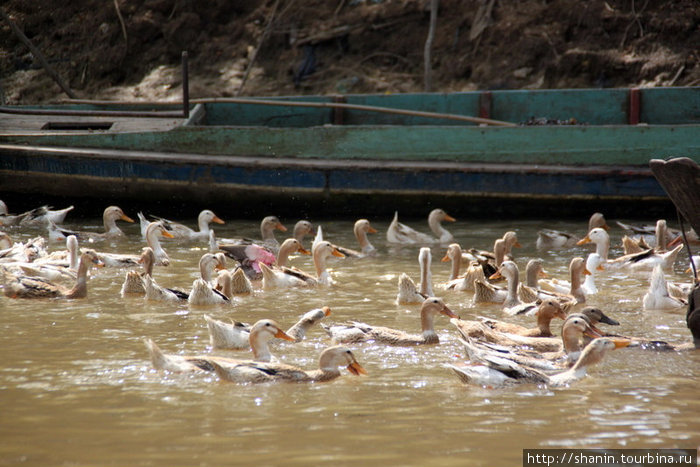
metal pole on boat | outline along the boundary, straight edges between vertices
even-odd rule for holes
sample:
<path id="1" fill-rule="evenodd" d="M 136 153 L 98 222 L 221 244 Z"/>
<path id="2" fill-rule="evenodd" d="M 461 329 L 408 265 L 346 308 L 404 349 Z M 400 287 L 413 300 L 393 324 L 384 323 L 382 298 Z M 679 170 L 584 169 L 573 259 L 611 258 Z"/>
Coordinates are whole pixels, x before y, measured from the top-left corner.
<path id="1" fill-rule="evenodd" d="M 184 118 L 189 118 L 189 94 L 188 71 L 188 52 L 183 50 L 182 55 L 182 82 L 183 104 L 183 114 Z"/>

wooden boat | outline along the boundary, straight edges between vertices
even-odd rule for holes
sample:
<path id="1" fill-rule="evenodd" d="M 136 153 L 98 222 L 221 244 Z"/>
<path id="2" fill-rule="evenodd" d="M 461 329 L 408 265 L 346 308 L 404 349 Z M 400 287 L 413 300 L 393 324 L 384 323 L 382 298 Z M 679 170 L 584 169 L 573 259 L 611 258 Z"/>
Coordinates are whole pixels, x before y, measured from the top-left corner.
<path id="1" fill-rule="evenodd" d="M 677 88 L 483 91 L 441 94 L 363 95 L 229 99 L 185 101 L 185 112 L 172 105 L 70 101 L 62 105 L 34 107 L 0 107 L 0 190 L 3 196 L 37 194 L 70 197 L 89 196 L 105 198 L 224 202 L 245 199 L 324 205 L 330 197 L 346 203 L 349 215 L 355 207 L 364 214 L 389 213 L 398 208 L 407 214 L 423 215 L 425 203 L 436 202 L 443 208 L 490 209 L 507 199 L 509 207 L 541 215 L 543 206 L 562 202 L 609 207 L 611 216 L 624 201 L 667 208 L 671 205 L 648 165 L 649 159 L 684 156 L 700 162 L 700 87 Z M 408 212 L 417 203 L 422 211 Z M 73 189 L 79 181 L 81 194 Z"/>

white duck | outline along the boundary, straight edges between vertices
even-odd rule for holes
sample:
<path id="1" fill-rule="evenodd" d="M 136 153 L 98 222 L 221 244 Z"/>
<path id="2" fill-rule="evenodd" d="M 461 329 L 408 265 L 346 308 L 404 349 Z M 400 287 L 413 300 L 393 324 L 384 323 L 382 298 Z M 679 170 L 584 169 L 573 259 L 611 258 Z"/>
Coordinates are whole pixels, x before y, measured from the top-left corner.
<path id="1" fill-rule="evenodd" d="M 295 225 L 293 229 L 293 237 L 303 246 L 303 241 L 305 236 L 309 235 L 313 235 L 313 227 L 312 223 L 306 220 L 299 220 Z"/>
<path id="2" fill-rule="evenodd" d="M 687 306 L 687 301 L 673 297 L 669 294 L 668 285 L 664 276 L 664 272 L 661 264 L 654 267 L 650 277 L 650 286 L 643 298 L 643 306 L 644 310 L 665 310 L 674 309 Z"/>
<path id="3" fill-rule="evenodd" d="M 331 256 L 344 257 L 333 244 L 327 241 L 321 241 L 312 247 L 312 256 L 316 271 L 316 277 L 295 268 L 271 268 L 262 263 L 260 265 L 263 275 L 263 289 L 267 289 L 297 287 L 303 287 L 319 285 L 332 285 L 335 283 L 326 267 L 327 259 Z"/>
<path id="4" fill-rule="evenodd" d="M 198 216 L 198 225 L 199 231 L 195 231 L 186 225 L 162 218 L 154 217 L 154 220 L 162 222 L 164 226 L 173 236 L 174 240 L 195 241 L 208 241 L 211 230 L 209 224 L 213 222 L 219 224 L 224 224 L 224 221 L 219 218 L 213 211 L 207 209 L 200 212 Z M 143 230 L 143 220 L 139 217 Z"/>
<path id="5" fill-rule="evenodd" d="M 452 369 L 462 382 L 487 387 L 499 387 L 522 383 L 543 384 L 554 387 L 568 386 L 584 377 L 587 372 L 588 367 L 601 361 L 608 352 L 619 347 L 625 347 L 630 342 L 617 339 L 597 338 L 587 346 L 570 369 L 551 375 L 546 374 L 534 368 L 529 368 L 501 356 L 496 352 L 491 353 L 472 350 L 472 343 L 462 340 L 468 353 L 474 356 L 478 363 L 473 365 L 461 365 L 445 364 L 448 368 Z"/>
<path id="6" fill-rule="evenodd" d="M 624 268 L 634 271 L 644 271 L 651 270 L 657 264 L 661 264 L 664 269 L 670 269 L 675 261 L 679 252 L 683 248 L 682 244 L 677 246 L 670 251 L 662 253 L 658 252 L 654 249 L 643 251 L 639 253 L 626 255 L 612 260 L 607 259 L 610 245 L 610 239 L 608 234 L 603 229 L 597 228 L 590 231 L 588 235 L 577 243 L 580 245 L 592 242 L 596 244 L 596 252 L 606 261 L 605 266 L 611 269 L 620 269 Z"/>
<path id="7" fill-rule="evenodd" d="M 203 315 L 206 321 L 209 334 L 211 347 L 215 349 L 245 349 L 250 347 L 250 343 L 249 338 L 251 329 L 250 326 L 237 322 L 228 323 L 214 319 L 208 315 Z M 331 313 L 330 307 L 324 307 L 311 310 L 303 315 L 286 333 L 297 342 L 304 340 L 306 333 L 309 329 Z"/>
<path id="8" fill-rule="evenodd" d="M 426 298 L 434 295 L 432 285 L 431 263 L 432 259 L 430 248 L 426 247 L 422 247 L 419 251 L 418 260 L 420 272 L 420 288 L 418 288 L 410 277 L 406 273 L 401 273 L 398 280 L 398 291 L 396 299 L 396 303 L 400 305 L 409 304 L 423 303 Z"/>
<path id="9" fill-rule="evenodd" d="M 295 253 L 300 253 L 304 255 L 310 255 L 311 253 L 303 247 L 301 243 L 298 239 L 294 238 L 288 238 L 281 243 L 277 256 L 276 266 L 281 267 L 286 267 L 288 262 L 289 256 Z"/>
<path id="10" fill-rule="evenodd" d="M 434 319 L 437 314 L 442 314 L 451 318 L 460 318 L 447 307 L 442 299 L 435 297 L 427 297 L 421 307 L 421 334 L 410 334 L 403 331 L 381 326 L 376 326 L 354 321 L 344 324 L 329 326 L 322 325 L 334 342 L 339 343 L 349 343 L 371 341 L 376 343 L 397 346 L 406 346 L 430 344 L 439 344 L 439 338 L 434 329 Z"/>
<path id="11" fill-rule="evenodd" d="M 578 303 L 585 303 L 586 298 L 583 288 L 583 277 L 590 274 L 583 259 L 584 258 L 576 257 L 571 260 L 569 267 L 570 281 L 559 280 L 554 278 L 539 281 L 542 289 L 559 294 L 571 297 Z"/>
<path id="12" fill-rule="evenodd" d="M 187 300 L 190 305 L 207 305 L 229 303 L 229 298 L 224 294 L 215 289 L 212 285 L 214 280 L 213 276 L 215 270 L 225 270 L 225 256 L 221 253 L 214 254 L 210 253 L 206 253 L 201 257 L 199 262 L 200 278 L 195 279 Z"/>
<path id="13" fill-rule="evenodd" d="M 464 274 L 460 275 L 460 271 L 462 260 L 462 248 L 458 243 L 453 243 L 448 246 L 445 256 L 440 261 L 445 262 L 451 261 L 451 271 L 450 276 L 447 282 L 441 285 L 443 289 L 447 290 L 468 291 L 474 291 L 474 280 L 479 280 L 486 281 L 483 265 L 476 261 L 470 261 Z"/>
<path id="14" fill-rule="evenodd" d="M 359 258 L 376 255 L 377 249 L 371 244 L 367 236 L 370 233 L 376 233 L 377 231 L 371 225 L 367 219 L 360 219 L 355 222 L 353 231 L 361 250 L 358 251 L 348 248 L 337 246 L 338 250 L 346 256 L 350 258 Z"/>
<path id="15" fill-rule="evenodd" d="M 221 379 L 237 383 L 261 383 L 284 382 L 327 382 L 342 376 L 338 368 L 344 365 L 351 374 L 358 376 L 366 373 L 365 369 L 359 364 L 351 350 L 342 346 L 333 346 L 324 350 L 319 357 L 319 369 L 308 371 L 295 366 L 279 363 L 265 363 L 248 361 L 224 362 L 217 360 L 212 361 L 213 368 Z"/>
<path id="16" fill-rule="evenodd" d="M 132 219 L 125 215 L 121 208 L 117 206 L 108 206 L 103 213 L 103 218 L 104 232 L 78 231 L 73 231 L 59 227 L 52 221 L 48 222 L 50 238 L 55 239 L 64 239 L 70 235 L 75 235 L 81 241 L 92 242 L 121 237 L 125 236 L 123 232 L 117 225 L 116 220 L 122 220 L 131 223 L 135 222 Z"/>
<path id="17" fill-rule="evenodd" d="M 450 216 L 442 209 L 435 209 L 428 215 L 428 223 L 431 230 L 437 237 L 437 238 L 427 234 L 419 232 L 408 226 L 398 221 L 398 212 L 396 212 L 392 221 L 387 231 L 386 236 L 388 242 L 400 244 L 433 243 L 437 242 L 446 243 L 453 241 L 453 235 L 441 225 L 442 221 L 454 222 L 456 220 Z"/>
<path id="18" fill-rule="evenodd" d="M 166 354 L 150 339 L 145 339 L 145 343 L 150 355 L 152 364 L 155 369 L 178 373 L 206 371 L 213 371 L 210 361 L 231 362 L 235 360 L 210 355 L 192 356 L 185 356 L 173 354 Z M 290 341 L 294 339 L 285 333 L 275 321 L 268 319 L 263 319 L 255 323 L 251 329 L 249 341 L 254 355 L 254 360 L 262 362 L 270 362 L 273 358 L 269 348 L 269 343 L 272 339 L 278 338 Z"/>
<path id="19" fill-rule="evenodd" d="M 47 206 L 42 206 L 17 216 L 20 217 L 19 224 L 23 226 L 43 226 L 50 222 L 57 224 L 60 224 L 64 222 L 67 214 L 74 209 L 74 206 L 70 206 L 66 208 L 58 210 L 54 210 Z"/>

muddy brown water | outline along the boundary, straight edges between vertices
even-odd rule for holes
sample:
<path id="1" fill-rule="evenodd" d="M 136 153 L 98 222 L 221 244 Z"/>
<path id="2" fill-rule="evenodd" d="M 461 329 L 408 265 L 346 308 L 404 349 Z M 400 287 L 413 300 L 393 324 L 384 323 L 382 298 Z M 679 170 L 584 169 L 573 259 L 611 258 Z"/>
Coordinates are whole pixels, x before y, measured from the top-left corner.
<path id="1" fill-rule="evenodd" d="M 351 346 L 369 375 L 357 378 L 344 370 L 342 377 L 330 383 L 239 385 L 219 381 L 215 375 L 167 374 L 153 370 L 142 339 L 151 338 L 169 353 L 210 353 L 204 314 L 250 322 L 268 316 L 289 327 L 304 312 L 326 304 L 333 310 L 326 323 L 357 320 L 409 330 L 419 330 L 418 306 L 396 306 L 397 276 L 404 271 L 418 281 L 417 246 L 395 248 L 386 244 L 385 233 L 390 219 L 370 219 L 379 232 L 369 237 L 380 253 L 374 258 L 330 262 L 337 287 L 257 292 L 225 306 L 193 307 L 119 297 L 124 270 L 108 269 L 92 270 L 88 299 L 71 301 L 0 299 L 3 361 L 0 371 L 0 465 L 319 465 L 455 465 L 466 466 L 521 465 L 523 448 L 697 448 L 700 443 L 699 400 L 700 352 L 652 352 L 632 348 L 616 350 L 572 387 L 554 389 L 532 385 L 493 389 L 463 385 L 443 364 L 465 361 L 465 354 L 448 319 L 438 316 L 436 323 L 440 345 L 398 349 L 369 343 Z M 690 341 L 683 310 L 641 311 L 649 276 L 606 271 L 595 277 L 600 292 L 587 300 L 621 322 L 618 332 L 679 343 Z M 582 233 L 586 223 L 531 221 L 509 223 L 460 220 L 447 226 L 462 246 L 487 249 L 507 230 L 515 230 L 524 247 L 514 250 L 521 274 L 528 259 L 541 256 L 551 276 L 566 278 L 569 259 L 589 253 L 587 248 L 542 252 L 535 249 L 536 230 L 545 227 Z M 154 275 L 159 284 L 188 289 L 198 273 L 197 261 L 206 250 L 205 244 L 179 244 L 162 242 L 171 259 L 170 267 L 156 267 Z M 280 360 L 310 369 L 317 367 L 318 353 L 330 343 L 322 328 L 315 327 L 301 344 L 276 341 L 272 351 Z M 505 318 L 497 305 L 472 306 L 470 293 L 441 291 L 435 290 L 463 318 L 486 316 Z M 350 220 L 321 222 L 327 240 L 349 247 L 356 247 Z M 95 245 L 99 250 L 138 253 L 143 245 L 137 226 L 125 225 L 126 239 Z M 228 219 L 215 230 L 220 237 L 258 236 L 255 222 Z M 446 247 L 432 246 L 433 284 L 447 280 L 450 265 L 440 262 Z M 688 281 L 686 256 L 682 253 L 668 279 Z M 621 229 L 613 227 L 611 258 L 620 254 Z M 298 255 L 290 263 L 312 271 L 311 258 Z M 10 230 L 16 241 L 41 233 L 37 230 Z M 90 219 L 69 226 L 98 229 L 102 221 Z M 249 351 L 231 351 L 232 357 L 249 358 Z M 428 232 L 424 222 L 412 221 L 412 227 Z M 290 229 L 297 219 L 281 219 Z M 50 243 L 50 250 L 65 248 L 61 243 Z"/>

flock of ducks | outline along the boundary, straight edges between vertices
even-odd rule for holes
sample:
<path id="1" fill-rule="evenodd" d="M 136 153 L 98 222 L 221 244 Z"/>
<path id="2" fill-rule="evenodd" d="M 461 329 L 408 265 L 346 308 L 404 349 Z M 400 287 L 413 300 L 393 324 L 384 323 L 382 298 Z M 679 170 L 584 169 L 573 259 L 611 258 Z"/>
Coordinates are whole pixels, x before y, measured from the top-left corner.
<path id="1" fill-rule="evenodd" d="M 144 339 L 152 364 L 157 369 L 170 372 L 214 372 L 223 380 L 239 383 L 329 381 L 340 376 L 340 366 L 355 375 L 367 374 L 347 345 L 356 344 L 399 346 L 437 345 L 441 342 L 435 330 L 436 317 L 443 315 L 457 331 L 469 360 L 463 365 L 445 364 L 464 383 L 495 387 L 526 382 L 554 386 L 568 385 L 585 375 L 587 370 L 613 349 L 632 345 L 644 348 L 681 350 L 700 347 L 700 297 L 695 282 L 683 284 L 667 283 L 664 272 L 673 266 L 683 245 L 677 242 L 678 233 L 671 233 L 662 219 L 657 222 L 651 237 L 648 229 L 624 239 L 625 256 L 610 258 L 609 228 L 602 213 L 591 215 L 588 232 L 582 237 L 552 230 L 540 230 L 536 245 L 539 250 L 564 249 L 593 242 L 595 249 L 587 258 L 575 257 L 569 263 L 569 281 L 549 278 L 540 259 L 530 260 L 522 283 L 512 249 L 520 247 L 516 232 L 509 231 L 495 241 L 493 250 L 462 249 L 442 223 L 456 221 L 442 209 L 434 209 L 427 218 L 431 236 L 399 222 L 397 212 L 386 232 L 387 244 L 418 246 L 419 285 L 406 273 L 399 274 L 396 304 L 420 306 L 420 334 L 356 321 L 327 325 L 321 322 L 332 313 L 328 306 L 306 312 L 295 325 L 285 331 L 273 319 L 261 319 L 251 325 L 234 321 L 226 323 L 204 314 L 212 350 L 252 349 L 253 359 L 246 360 L 205 353 L 189 356 L 165 353 L 153 340 Z M 353 224 L 358 249 L 344 248 L 325 239 L 319 226 L 309 249 L 304 247 L 305 237 L 314 235 L 313 225 L 304 219 L 295 225 L 292 236 L 279 243 L 274 231 L 288 232 L 275 215 L 262 219 L 259 238 L 217 238 L 209 224 L 225 222 L 208 209 L 198 215 L 198 231 L 172 220 L 138 214 L 143 239 L 146 245 L 138 255 L 99 252 L 99 242 L 124 236 L 117 221 L 134 223 L 117 205 L 104 209 L 104 232 L 72 231 L 59 227 L 73 206 L 57 212 L 45 206 L 15 216 L 8 213 L 6 205 L 0 201 L 0 225 L 5 229 L 45 226 L 50 240 L 65 241 L 66 250 L 49 253 L 44 236 L 14 244 L 7 233 L 0 234 L 0 264 L 4 296 L 14 299 L 85 299 L 90 267 L 125 268 L 121 296 L 143 296 L 145 300 L 187 303 L 200 306 L 225 304 L 238 295 L 264 290 L 305 287 L 332 287 L 337 283 L 326 265 L 330 257 L 361 258 L 370 262 L 377 251 L 367 235 L 378 233 L 365 218 Z M 688 306 L 687 321 L 694 343 L 677 345 L 602 332 L 597 326 L 620 324 L 595 307 L 586 306 L 586 298 L 597 293 L 594 274 L 613 269 L 646 274 L 651 279 L 643 303 L 644 309 L 678 309 Z M 199 274 L 188 291 L 160 286 L 154 276 L 154 266 L 168 266 L 171 262 L 160 241 L 165 237 L 173 241 L 206 243 L 210 250 L 199 259 Z M 274 338 L 300 343 L 309 329 L 319 323 L 333 343 L 320 354 L 318 370 L 307 370 L 279 362 L 269 348 Z M 491 318 L 461 319 L 433 290 L 470 293 L 473 304 L 496 303 L 503 308 L 504 321 Z M 430 246 L 445 246 L 444 262 L 451 262 L 449 279 L 445 283 L 432 284 Z M 289 265 L 291 256 L 299 254 L 312 256 L 315 271 L 309 272 Z M 531 328 L 508 321 L 508 316 L 533 316 Z M 558 335 L 552 330 L 551 321 L 564 320 Z M 235 260 L 235 268 L 227 269 L 227 258 Z M 633 227 L 620 225 L 632 233 Z"/>

